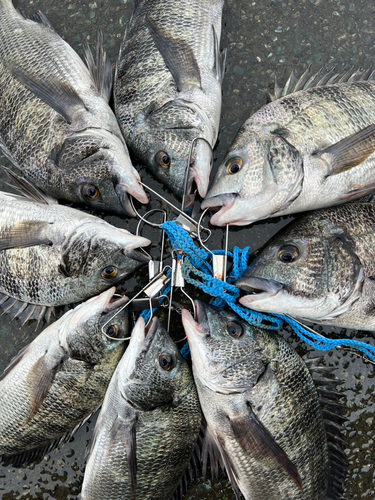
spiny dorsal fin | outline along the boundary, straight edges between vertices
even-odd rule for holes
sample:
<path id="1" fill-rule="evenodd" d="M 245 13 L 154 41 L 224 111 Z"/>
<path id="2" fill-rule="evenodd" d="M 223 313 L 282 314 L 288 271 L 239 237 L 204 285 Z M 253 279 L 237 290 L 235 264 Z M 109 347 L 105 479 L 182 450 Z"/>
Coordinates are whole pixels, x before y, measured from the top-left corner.
<path id="1" fill-rule="evenodd" d="M 352 68 L 349 70 L 336 73 L 334 68 L 333 68 L 325 72 L 322 67 L 317 73 L 310 73 L 311 66 L 309 66 L 299 79 L 295 76 L 293 70 L 284 87 L 279 87 L 275 79 L 274 89 L 273 93 L 268 93 L 269 100 L 274 101 L 280 98 L 301 90 L 306 90 L 312 88 L 341 83 L 351 83 L 357 81 L 364 81 L 375 80 L 375 72 L 372 68 L 364 70 L 360 69 L 355 70 Z"/>
<path id="2" fill-rule="evenodd" d="M 107 60 L 106 53 L 103 48 L 103 34 L 99 29 L 97 33 L 96 58 L 95 62 L 90 48 L 86 40 L 83 46 L 85 61 L 90 73 L 91 78 L 97 90 L 108 103 L 111 95 L 113 80 L 113 71 L 111 62 Z"/>

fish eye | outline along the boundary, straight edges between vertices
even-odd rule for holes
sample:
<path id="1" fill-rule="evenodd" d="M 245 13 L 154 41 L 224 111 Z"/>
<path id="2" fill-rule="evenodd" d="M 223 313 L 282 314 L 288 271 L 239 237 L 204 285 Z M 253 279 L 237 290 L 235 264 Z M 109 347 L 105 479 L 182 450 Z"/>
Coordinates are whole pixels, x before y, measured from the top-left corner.
<path id="1" fill-rule="evenodd" d="M 299 256 L 299 250 L 295 245 L 288 244 L 281 246 L 278 252 L 278 259 L 284 263 L 290 263 L 295 261 Z"/>
<path id="2" fill-rule="evenodd" d="M 159 357 L 159 364 L 162 369 L 166 371 L 170 371 L 174 366 L 174 362 L 171 355 L 168 353 L 162 353 Z"/>
<path id="3" fill-rule="evenodd" d="M 170 166 L 170 157 L 166 152 L 160 151 L 155 155 L 155 160 L 156 166 L 164 169 L 168 169 Z"/>
<path id="4" fill-rule="evenodd" d="M 118 273 L 118 269 L 114 266 L 108 266 L 102 270 L 101 274 L 102 278 L 107 279 L 112 279 L 116 277 Z"/>
<path id="5" fill-rule="evenodd" d="M 226 172 L 231 175 L 238 173 L 242 168 L 243 164 L 243 160 L 239 157 L 233 157 L 229 159 L 228 159 L 226 163 Z"/>
<path id="6" fill-rule="evenodd" d="M 91 184 L 86 184 L 82 187 L 81 191 L 83 198 L 89 201 L 94 201 L 98 199 L 100 194 L 98 188 L 95 186 Z"/>
<path id="7" fill-rule="evenodd" d="M 242 336 L 244 332 L 242 325 L 239 322 L 235 321 L 229 321 L 227 325 L 227 331 L 230 336 L 236 338 L 238 338 Z"/>
<path id="8" fill-rule="evenodd" d="M 113 338 L 117 338 L 119 333 L 119 329 L 118 325 L 114 324 L 116 325 L 111 325 L 107 328 L 107 332 L 106 332 L 108 336 Z"/>

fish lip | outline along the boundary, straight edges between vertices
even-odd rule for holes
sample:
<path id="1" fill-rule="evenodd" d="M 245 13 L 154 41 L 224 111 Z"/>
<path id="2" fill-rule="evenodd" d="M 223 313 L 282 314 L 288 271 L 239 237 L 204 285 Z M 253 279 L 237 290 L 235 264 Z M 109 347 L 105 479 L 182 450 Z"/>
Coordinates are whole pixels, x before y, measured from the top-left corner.
<path id="1" fill-rule="evenodd" d="M 195 300 L 194 302 L 195 308 L 195 312 L 194 319 L 195 321 L 199 326 L 205 324 L 203 323 L 208 323 L 208 319 L 206 311 L 203 302 L 199 300 Z"/>
<path id="2" fill-rule="evenodd" d="M 138 262 L 143 263 L 148 263 L 151 259 L 151 257 L 147 254 L 143 253 L 141 246 L 139 250 L 135 249 L 124 249 L 124 255 Z"/>
<path id="3" fill-rule="evenodd" d="M 146 334 L 144 344 L 144 349 L 146 353 L 149 350 L 152 343 L 156 335 L 156 334 L 160 327 L 160 322 L 158 318 L 157 317 L 153 317 L 150 324 L 146 329 Z"/>
<path id="4" fill-rule="evenodd" d="M 224 225 L 226 223 L 221 223 L 220 220 L 224 214 L 232 208 L 238 196 L 238 193 L 230 193 L 226 194 L 223 194 L 208 198 L 204 199 L 201 205 L 201 209 L 204 210 L 208 208 L 214 209 L 218 207 L 222 207 L 211 217 L 210 223 L 217 226 Z"/>
<path id="5" fill-rule="evenodd" d="M 182 309 L 182 319 L 185 332 L 187 337 L 191 336 L 191 333 L 189 333 L 189 328 L 185 328 L 185 322 L 187 327 L 190 326 L 193 331 L 198 335 L 204 337 L 210 334 L 207 316 L 203 303 L 198 300 L 194 300 L 195 310 L 195 317 L 192 316 L 190 312 L 186 309 Z"/>
<path id="6" fill-rule="evenodd" d="M 125 295 L 116 300 L 114 297 L 114 293 L 116 290 L 113 286 L 114 290 L 112 296 L 108 302 L 104 309 L 104 314 L 106 314 L 112 312 L 125 304 L 129 301 L 129 298 Z"/>
<path id="7" fill-rule="evenodd" d="M 237 279 L 236 286 L 241 289 L 252 294 L 250 295 L 246 295 L 240 299 L 240 303 L 244 305 L 249 302 L 252 302 L 261 298 L 273 296 L 280 292 L 280 290 L 284 289 L 284 285 L 281 283 L 271 279 L 252 277 L 246 277 Z"/>
<path id="8" fill-rule="evenodd" d="M 133 189 L 123 183 L 118 183 L 115 187 L 115 191 L 119 199 L 121 205 L 126 215 L 133 217 L 137 216 L 136 212 L 132 206 L 130 199 L 130 196 L 132 196 L 142 203 L 147 204 L 149 200 L 141 185 L 139 183 L 139 188 Z"/>

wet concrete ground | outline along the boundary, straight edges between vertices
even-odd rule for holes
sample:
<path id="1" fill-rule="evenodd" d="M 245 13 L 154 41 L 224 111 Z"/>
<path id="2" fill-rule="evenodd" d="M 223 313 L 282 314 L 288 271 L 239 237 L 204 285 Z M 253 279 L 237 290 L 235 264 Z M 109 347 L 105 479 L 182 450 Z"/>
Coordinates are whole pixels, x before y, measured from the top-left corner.
<path id="1" fill-rule="evenodd" d="M 223 90 L 223 106 L 219 140 L 215 151 L 216 165 L 218 164 L 243 121 L 266 102 L 266 90 L 270 89 L 276 73 L 279 84 L 284 83 L 293 68 L 299 75 L 310 63 L 316 71 L 323 65 L 331 67 L 336 64 L 338 70 L 351 67 L 370 67 L 375 60 L 375 3 L 371 1 L 349 0 L 302 0 L 276 1 L 226 0 L 224 9 L 222 47 L 228 47 L 228 61 Z M 335 374 L 344 381 L 341 389 L 346 400 L 348 422 L 346 429 L 348 467 L 344 496 L 345 500 L 364 498 L 375 499 L 374 468 L 374 367 L 352 353 L 336 351 L 324 355 L 323 364 L 336 367 Z M 20 469 L 0 467 L 0 497 L 5 500 L 22 499 L 76 499 L 79 493 L 85 464 L 84 452 L 91 435 L 92 424 L 84 426 L 67 445 L 44 458 L 41 463 Z M 132 10 L 132 2 L 125 0 L 70 1 L 44 0 L 18 0 L 14 3 L 22 11 L 30 14 L 39 9 L 48 17 L 58 33 L 82 55 L 82 40 L 95 41 L 97 28 L 104 32 L 105 47 L 111 60 L 115 61 L 121 39 Z M 16 321 L 9 325 L 5 316 L 0 321 L 0 369 L 4 368 L 15 353 L 35 336 L 35 323 L 21 330 Z M 253 251 L 257 250 L 281 227 L 290 219 L 283 218 L 264 223 L 258 223 L 247 229 L 230 229 L 230 247 L 250 245 Z M 232 500 L 235 496 L 223 475 L 220 481 L 200 480 L 191 486 L 186 498 L 192 500 Z M 142 179 L 171 200 L 177 200 L 142 169 Z M 369 333 L 336 331 L 332 334 L 375 342 Z M 210 249 L 221 248 L 223 240 L 223 231 L 216 229 L 208 243 Z M 117 217 L 104 217 L 111 223 L 133 230 L 137 222 L 123 220 Z M 131 295 L 142 273 L 123 284 L 123 290 Z M 293 335 L 290 339 L 301 355 L 307 351 Z M 316 329 L 331 334 L 332 329 Z M 289 332 L 283 332 L 289 338 Z"/>

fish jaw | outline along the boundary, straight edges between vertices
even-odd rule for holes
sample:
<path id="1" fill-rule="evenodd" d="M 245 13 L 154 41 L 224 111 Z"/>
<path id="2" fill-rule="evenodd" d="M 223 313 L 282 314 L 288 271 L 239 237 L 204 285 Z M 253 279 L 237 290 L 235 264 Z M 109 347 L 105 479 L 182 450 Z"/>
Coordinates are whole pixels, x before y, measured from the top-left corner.
<path id="1" fill-rule="evenodd" d="M 278 292 L 274 293 L 268 291 L 264 291 L 257 293 L 244 296 L 239 299 L 240 304 L 253 310 L 266 313 L 288 315 L 303 320 L 319 322 L 334 317 L 334 313 L 341 305 L 334 294 L 330 294 L 325 297 L 310 298 L 295 296 L 289 293 L 285 288 L 281 288 Z"/>
<path id="2" fill-rule="evenodd" d="M 201 305 L 200 301 L 194 301 L 195 305 L 195 314 L 197 322 L 193 317 L 189 311 L 185 309 L 182 312 L 182 323 L 188 340 L 192 358 L 193 360 L 193 365 L 194 373 L 199 373 L 200 375 L 207 369 L 208 363 L 205 355 L 206 349 L 204 343 L 205 338 L 209 335 L 209 328 L 207 320 L 207 316 L 204 310 L 204 306 Z"/>
<path id="3" fill-rule="evenodd" d="M 143 348 L 146 336 L 145 322 L 143 317 L 139 317 L 133 329 L 130 340 L 129 344 L 121 361 L 120 362 L 116 371 L 121 373 L 122 380 L 126 380 L 129 379 L 135 368 L 136 362 Z"/>
<path id="4" fill-rule="evenodd" d="M 193 155 L 195 158 L 193 166 L 190 167 L 188 173 L 188 184 L 195 182 L 199 194 L 203 199 L 206 196 L 208 188 L 210 175 L 213 163 L 213 157 L 212 148 L 206 140 L 200 139 L 198 138 L 195 142 L 193 151 Z M 188 188 L 187 193 L 191 192 Z"/>
<path id="5" fill-rule="evenodd" d="M 123 229 L 124 234 L 125 238 L 124 245 L 124 249 L 123 251 L 124 255 L 138 262 L 143 263 L 147 263 L 152 258 L 147 254 L 137 249 L 142 249 L 147 246 L 151 245 L 151 241 L 148 239 L 137 235 L 133 235 L 133 234 Z"/>

